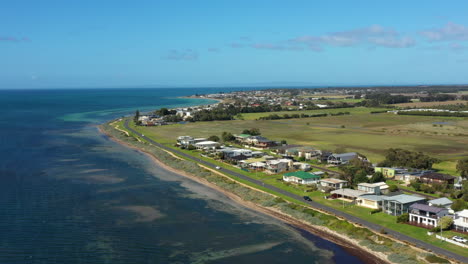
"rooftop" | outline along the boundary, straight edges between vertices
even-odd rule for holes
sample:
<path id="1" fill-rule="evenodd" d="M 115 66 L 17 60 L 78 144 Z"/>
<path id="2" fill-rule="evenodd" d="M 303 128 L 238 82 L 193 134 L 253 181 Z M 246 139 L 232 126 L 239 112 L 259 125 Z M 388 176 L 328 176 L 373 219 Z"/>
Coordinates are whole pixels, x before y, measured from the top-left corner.
<path id="1" fill-rule="evenodd" d="M 421 176 L 421 178 L 433 179 L 440 180 L 451 180 L 456 178 L 456 177 L 446 174 L 431 172 L 433 173 L 427 173 Z"/>
<path id="2" fill-rule="evenodd" d="M 303 171 L 295 171 L 297 172 L 293 172 L 285 173 L 284 176 L 289 177 L 295 177 L 303 179 L 320 179 L 320 176 L 316 175 L 315 174 Z"/>
<path id="3" fill-rule="evenodd" d="M 394 196 L 385 196 L 384 195 L 383 200 L 390 201 L 396 201 L 403 204 L 410 203 L 414 202 L 421 201 L 425 200 L 425 198 L 417 196 L 402 194 Z"/>
<path id="4" fill-rule="evenodd" d="M 433 206 L 428 206 L 430 205 L 416 203 L 410 206 L 410 209 L 414 209 L 428 212 L 437 213 L 441 212 L 442 211 L 447 210 L 446 208 L 442 208 Z"/>
<path id="5" fill-rule="evenodd" d="M 458 217 L 464 217 L 468 218 L 468 209 L 465 209 L 456 213 Z"/>
<path id="6" fill-rule="evenodd" d="M 441 197 L 443 198 L 434 199 L 429 201 L 429 203 L 436 205 L 448 205 L 453 203 L 454 202 L 449 199 L 445 197 Z"/>
<path id="7" fill-rule="evenodd" d="M 335 183 L 333 184 L 340 183 L 345 183 L 346 181 L 334 178 L 326 178 L 328 179 L 323 179 L 320 181 L 324 182 Z"/>
<path id="8" fill-rule="evenodd" d="M 335 190 L 330 193 L 332 194 L 336 194 L 344 196 L 356 198 L 364 194 L 366 194 L 367 193 L 363 191 L 346 188 L 342 188 L 342 189 Z"/>
<path id="9" fill-rule="evenodd" d="M 360 198 L 362 199 L 376 201 L 382 201 L 383 199 L 384 198 L 380 195 L 368 194 L 363 194 L 365 195 L 361 195 Z"/>

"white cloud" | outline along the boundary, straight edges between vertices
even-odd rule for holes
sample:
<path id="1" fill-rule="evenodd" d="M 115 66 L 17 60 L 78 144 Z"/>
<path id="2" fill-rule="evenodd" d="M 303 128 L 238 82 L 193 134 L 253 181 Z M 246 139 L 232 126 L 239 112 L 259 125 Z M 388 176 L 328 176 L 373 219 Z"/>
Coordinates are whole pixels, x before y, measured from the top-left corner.
<path id="1" fill-rule="evenodd" d="M 453 40 L 460 41 L 468 41 L 468 27 L 458 24 L 452 23 L 454 22 L 449 22 L 444 26 L 440 28 L 435 28 L 430 30 L 422 31 L 421 30 L 420 35 L 427 39 L 429 41 L 455 41 Z"/>

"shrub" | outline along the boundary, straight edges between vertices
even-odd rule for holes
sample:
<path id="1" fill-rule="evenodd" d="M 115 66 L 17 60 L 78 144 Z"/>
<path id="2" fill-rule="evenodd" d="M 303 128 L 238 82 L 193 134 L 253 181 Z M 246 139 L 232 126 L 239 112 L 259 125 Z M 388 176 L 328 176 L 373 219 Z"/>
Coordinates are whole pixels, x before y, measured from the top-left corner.
<path id="1" fill-rule="evenodd" d="M 370 210 L 370 214 L 373 214 L 381 212 L 383 210 L 380 208 L 378 209 L 373 209 L 371 212 Z"/>
<path id="2" fill-rule="evenodd" d="M 425 259 L 430 263 L 450 263 L 449 261 L 443 258 L 437 257 L 439 256 L 433 255 L 432 254 L 427 256 L 426 257 Z"/>
<path id="3" fill-rule="evenodd" d="M 392 261 L 390 262 L 405 264 L 412 264 L 417 263 L 417 260 L 405 254 L 397 253 L 393 253 L 388 256 L 388 260 Z"/>
<path id="4" fill-rule="evenodd" d="M 396 221 L 398 222 L 396 223 L 405 223 L 409 221 L 409 214 L 407 213 L 405 213 L 397 217 Z"/>

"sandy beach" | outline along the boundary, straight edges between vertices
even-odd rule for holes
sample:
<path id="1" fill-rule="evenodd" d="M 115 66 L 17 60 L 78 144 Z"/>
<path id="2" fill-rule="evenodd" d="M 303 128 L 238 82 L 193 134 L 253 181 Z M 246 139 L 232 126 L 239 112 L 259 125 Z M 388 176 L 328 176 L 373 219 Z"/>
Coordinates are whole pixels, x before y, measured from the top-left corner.
<path id="1" fill-rule="evenodd" d="M 351 254 L 355 255 L 368 264 L 389 263 L 385 254 L 379 252 L 375 252 L 359 245 L 359 241 L 355 240 L 322 226 L 315 226 L 292 217 L 272 208 L 263 207 L 248 201 L 243 200 L 242 198 L 232 193 L 227 191 L 212 183 L 201 178 L 178 169 L 169 166 L 158 159 L 152 154 L 114 137 L 107 133 L 99 125 L 98 127 L 99 131 L 107 136 L 115 142 L 144 153 L 150 157 L 155 164 L 167 170 L 188 178 L 211 188 L 222 193 L 229 198 L 237 203 L 250 209 L 273 217 L 286 223 L 311 233 L 339 245 Z M 204 167 L 205 168 L 224 177 L 230 178 L 212 169 Z M 237 182 L 238 183 L 261 192 L 261 191 L 250 186 Z"/>

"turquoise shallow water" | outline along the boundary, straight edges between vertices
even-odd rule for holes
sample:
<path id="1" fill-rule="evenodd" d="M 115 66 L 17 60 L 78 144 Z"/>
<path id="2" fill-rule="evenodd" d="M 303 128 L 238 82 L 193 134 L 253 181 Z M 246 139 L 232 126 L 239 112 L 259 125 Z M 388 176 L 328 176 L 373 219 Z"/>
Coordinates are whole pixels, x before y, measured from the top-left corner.
<path id="1" fill-rule="evenodd" d="M 158 167 L 145 155 L 114 143 L 97 131 L 95 125 L 107 120 L 131 113 L 137 109 L 148 110 L 164 106 L 169 107 L 211 103 L 207 100 L 197 101 L 177 97 L 195 93 L 218 92 L 210 89 L 108 89 L 97 90 L 0 91 L 0 108 L 2 115 L 0 122 L 0 264 L 7 263 L 361 263 L 361 261 L 337 246 L 318 237 L 298 231 L 276 220 L 249 210 L 232 202 L 222 195 L 192 181 Z"/>

